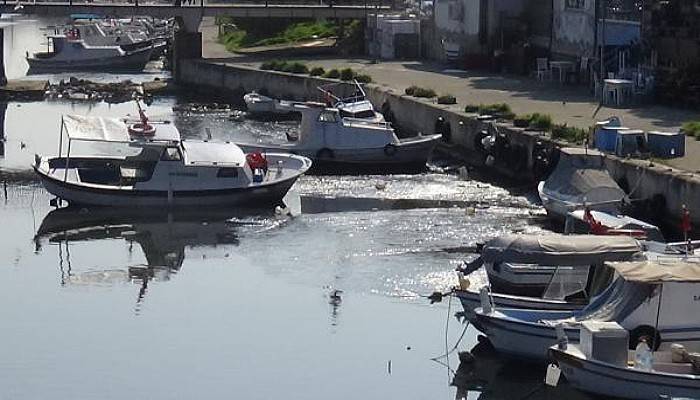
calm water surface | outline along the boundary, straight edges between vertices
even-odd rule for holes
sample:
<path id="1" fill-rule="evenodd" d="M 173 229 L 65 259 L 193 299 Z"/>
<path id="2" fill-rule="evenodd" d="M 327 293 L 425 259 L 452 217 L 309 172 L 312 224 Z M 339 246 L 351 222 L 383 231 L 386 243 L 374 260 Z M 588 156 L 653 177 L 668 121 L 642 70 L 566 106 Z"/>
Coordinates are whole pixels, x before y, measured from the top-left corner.
<path id="1" fill-rule="evenodd" d="M 451 317 L 445 341 L 447 316 L 461 309 L 456 301 L 430 305 L 420 296 L 455 285 L 454 266 L 475 256 L 470 251 L 475 243 L 504 232 L 541 230 L 542 213 L 528 198 L 482 182 L 461 180 L 453 175 L 430 173 L 414 176 L 302 177 L 286 200 L 295 217 L 280 217 L 271 210 L 195 210 L 179 213 L 54 209 L 49 206 L 50 195 L 38 184 L 29 167 L 35 153 L 55 154 L 61 114 L 120 116 L 134 112 L 134 106 L 56 102 L 6 104 L 0 173 L 6 185 L 0 203 L 0 310 L 0 399 L 208 399 L 231 398 L 254 399 L 289 398 L 318 399 L 516 399 L 533 391 L 531 398 L 577 398 L 564 388 L 554 392 L 538 391 L 543 374 L 539 369 L 503 361 L 477 348 L 477 363 L 460 366 L 455 353 L 448 359 L 438 357 L 454 345 L 463 327 Z M 196 114 L 174 113 L 171 108 L 185 99 L 163 97 L 151 106 L 149 113 L 174 120 L 186 138 L 206 137 L 206 127 L 215 139 L 282 139 L 286 130 L 297 130 L 297 123 L 229 122 L 227 113 Z M 474 348 L 477 332 L 469 328 L 458 350 Z M 6 27 L 17 36 L 26 25 L 16 24 Z M 334 290 L 343 290 L 338 299 L 331 296 Z M 27 28 L 29 38 L 37 31 Z"/>

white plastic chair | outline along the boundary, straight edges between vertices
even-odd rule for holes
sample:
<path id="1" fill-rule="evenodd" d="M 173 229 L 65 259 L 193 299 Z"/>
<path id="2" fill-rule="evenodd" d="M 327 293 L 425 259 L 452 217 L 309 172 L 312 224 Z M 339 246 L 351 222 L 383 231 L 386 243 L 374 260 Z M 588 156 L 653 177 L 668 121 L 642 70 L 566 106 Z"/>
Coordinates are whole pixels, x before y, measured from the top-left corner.
<path id="1" fill-rule="evenodd" d="M 548 58 L 538 58 L 536 59 L 537 65 L 537 79 L 540 80 L 551 79 L 551 70 L 549 67 L 549 63 Z"/>

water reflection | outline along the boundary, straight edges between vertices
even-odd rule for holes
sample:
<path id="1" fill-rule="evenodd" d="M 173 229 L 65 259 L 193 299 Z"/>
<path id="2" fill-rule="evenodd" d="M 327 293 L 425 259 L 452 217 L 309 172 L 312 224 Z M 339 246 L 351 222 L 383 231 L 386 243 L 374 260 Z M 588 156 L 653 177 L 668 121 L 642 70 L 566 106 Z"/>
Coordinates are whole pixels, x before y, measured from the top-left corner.
<path id="1" fill-rule="evenodd" d="M 456 387 L 455 400 L 469 399 L 488 400 L 517 400 L 521 399 L 538 400 L 558 399 L 577 400 L 588 400 L 593 398 L 570 387 L 562 380 L 556 388 L 544 385 L 545 365 L 529 364 L 517 360 L 500 357 L 486 341 L 477 343 L 470 352 L 472 357 L 463 357 L 456 371 L 452 381 L 452 386 Z"/>
<path id="2" fill-rule="evenodd" d="M 40 253 L 45 243 L 58 246 L 60 278 L 61 285 L 74 284 L 110 284 L 130 282 L 140 285 L 137 301 L 137 309 L 147 293 L 150 281 L 166 282 L 181 269 L 186 258 L 186 248 L 209 248 L 238 246 L 239 242 L 237 231 L 238 221 L 246 220 L 239 215 L 235 220 L 230 210 L 182 211 L 175 213 L 147 211 L 134 211 L 99 208 L 89 209 L 74 207 L 53 210 L 46 215 L 37 231 L 34 239 L 36 252 Z M 123 238 L 128 244 L 128 254 L 134 253 L 134 245 L 140 247 L 146 262 L 142 264 L 129 265 L 125 268 L 91 269 L 81 272 L 75 272 L 71 257 L 71 248 L 73 244 L 84 242 L 93 242 Z"/>

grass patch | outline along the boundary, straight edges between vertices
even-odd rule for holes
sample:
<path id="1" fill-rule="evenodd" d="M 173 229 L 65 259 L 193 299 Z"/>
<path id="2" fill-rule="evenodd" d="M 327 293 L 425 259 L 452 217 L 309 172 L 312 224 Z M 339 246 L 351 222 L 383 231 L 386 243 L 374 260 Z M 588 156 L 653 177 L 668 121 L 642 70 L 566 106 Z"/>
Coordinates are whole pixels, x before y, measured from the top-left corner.
<path id="1" fill-rule="evenodd" d="M 309 75 L 314 76 L 323 76 L 325 73 L 325 71 L 323 67 L 315 67 L 310 70 Z"/>
<path id="2" fill-rule="evenodd" d="M 574 143 L 581 144 L 588 138 L 589 134 L 589 130 L 575 127 L 570 127 L 565 124 L 555 124 L 552 126 L 552 130 L 551 134 L 553 139 L 563 140 L 569 142 Z"/>
<path id="3" fill-rule="evenodd" d="M 457 102 L 456 97 L 450 94 L 442 94 L 444 95 L 440 95 L 437 99 L 437 103 L 439 104 L 443 104 L 448 105 L 457 104 Z"/>
<path id="4" fill-rule="evenodd" d="M 681 126 L 681 130 L 685 135 L 694 137 L 696 140 L 700 140 L 700 121 L 688 121 L 690 122 L 686 122 Z"/>
<path id="5" fill-rule="evenodd" d="M 338 79 L 340 76 L 340 72 L 336 69 L 335 68 L 328 71 L 323 75 L 325 78 Z"/>
<path id="6" fill-rule="evenodd" d="M 530 127 L 537 130 L 543 131 L 547 131 L 551 130 L 553 124 L 552 119 L 550 115 L 546 114 L 533 113 L 530 118 Z"/>
<path id="7" fill-rule="evenodd" d="M 515 116 L 511 109 L 509 105 L 505 103 L 496 103 L 492 104 L 478 104 L 480 105 L 470 104 L 465 107 L 465 113 L 477 113 L 480 115 L 492 115 L 504 119 L 512 120 Z"/>
<path id="8" fill-rule="evenodd" d="M 285 72 L 299 74 L 304 74 L 309 72 L 308 67 L 304 63 L 298 62 L 290 62 L 275 60 L 271 60 L 273 61 L 268 61 L 261 64 L 260 69 L 265 70 L 269 70 Z"/>
<path id="9" fill-rule="evenodd" d="M 554 127 L 551 116 L 547 114 L 534 113 L 532 114 L 519 115 L 514 117 L 513 122 L 516 127 L 527 128 L 535 130 L 544 131 L 550 131 Z M 566 128 L 569 129 L 577 129 L 575 128 Z"/>
<path id="10" fill-rule="evenodd" d="M 262 29 L 262 26 L 251 25 L 241 21 L 237 21 L 238 30 L 226 32 L 219 36 L 219 42 L 225 45 L 226 49 L 230 51 L 234 51 L 243 48 L 262 46 L 293 44 L 318 39 L 334 37 L 337 35 L 337 25 L 329 21 L 310 21 L 285 24 L 277 29 Z"/>
<path id="11" fill-rule="evenodd" d="M 432 98 L 436 96 L 435 90 L 428 88 L 424 88 L 413 85 L 405 89 L 405 94 L 410 96 L 417 97 L 428 98 Z"/>
<path id="12" fill-rule="evenodd" d="M 355 76 L 355 72 L 350 68 L 345 68 L 341 70 L 340 69 L 339 75 L 340 79 L 344 81 L 348 81 L 352 80 Z"/>
<path id="13" fill-rule="evenodd" d="M 360 83 L 371 83 L 373 80 L 371 76 L 367 74 L 359 74 L 355 76 L 355 80 L 356 80 Z"/>

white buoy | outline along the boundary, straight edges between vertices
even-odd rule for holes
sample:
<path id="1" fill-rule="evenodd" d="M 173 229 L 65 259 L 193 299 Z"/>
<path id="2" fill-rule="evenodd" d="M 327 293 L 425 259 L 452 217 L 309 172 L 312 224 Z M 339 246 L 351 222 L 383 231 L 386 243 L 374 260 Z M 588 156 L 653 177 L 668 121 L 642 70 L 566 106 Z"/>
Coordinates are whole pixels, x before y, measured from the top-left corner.
<path id="1" fill-rule="evenodd" d="M 560 378 L 561 374 L 561 369 L 557 365 L 553 364 L 549 364 L 546 374 L 545 380 L 545 384 L 552 387 L 556 387 Z"/>

